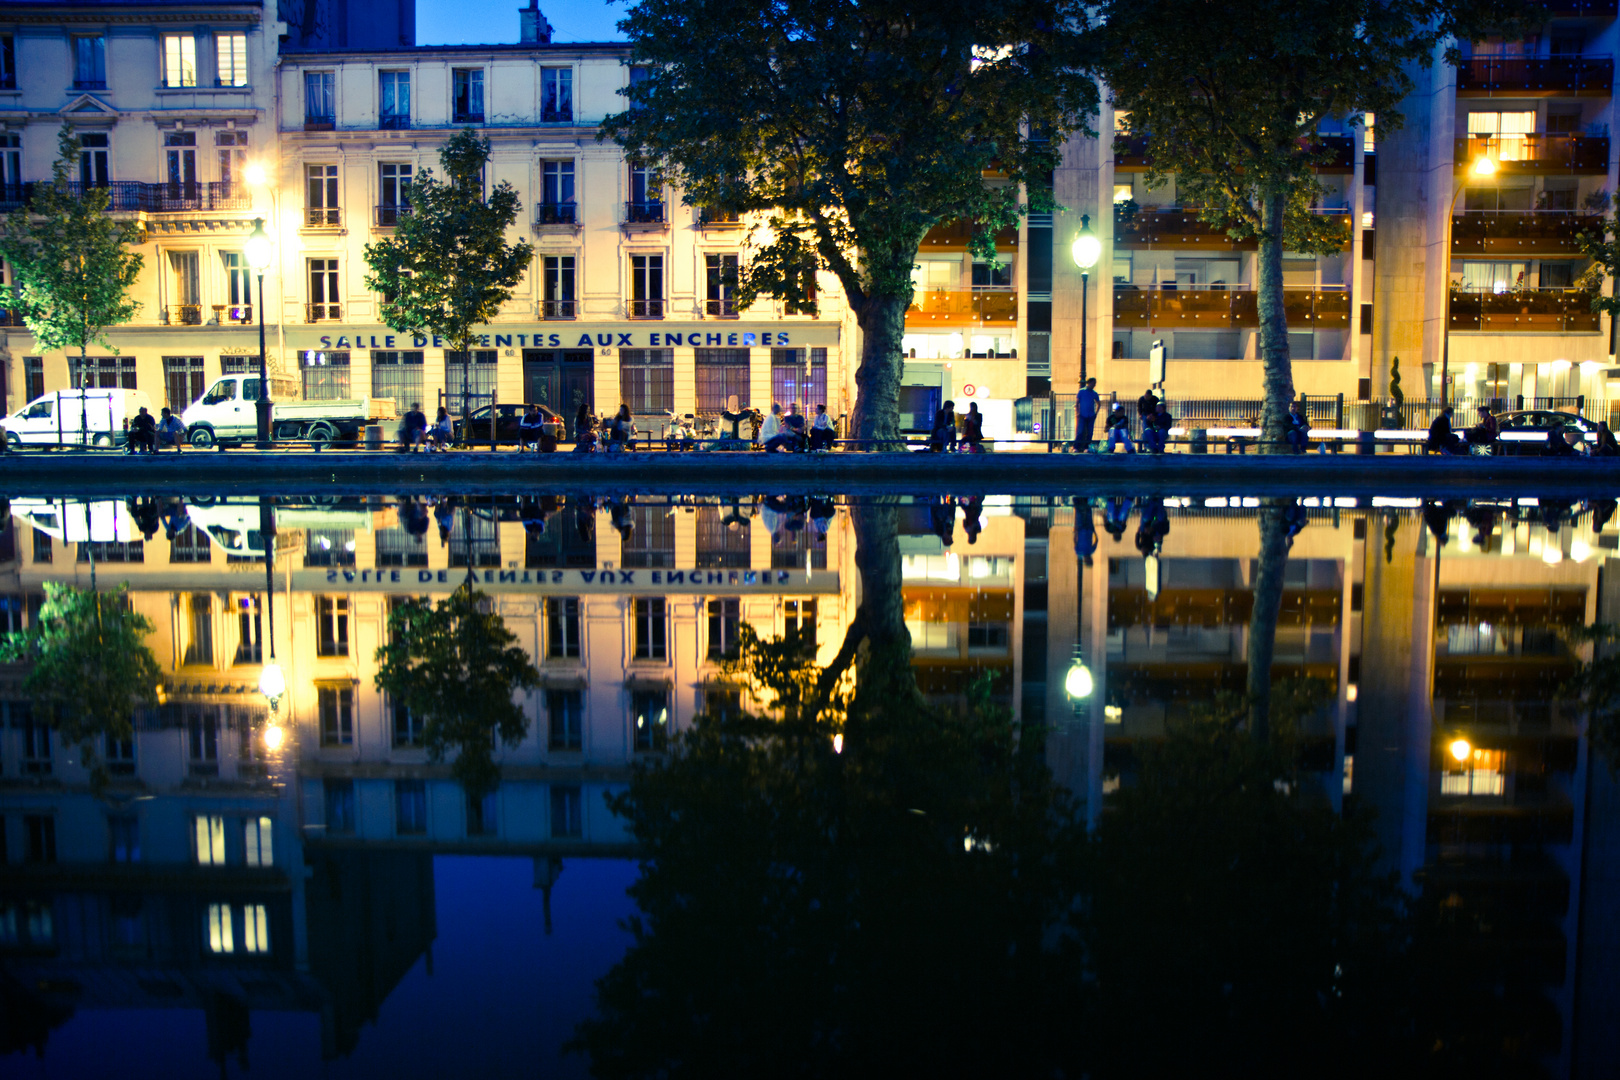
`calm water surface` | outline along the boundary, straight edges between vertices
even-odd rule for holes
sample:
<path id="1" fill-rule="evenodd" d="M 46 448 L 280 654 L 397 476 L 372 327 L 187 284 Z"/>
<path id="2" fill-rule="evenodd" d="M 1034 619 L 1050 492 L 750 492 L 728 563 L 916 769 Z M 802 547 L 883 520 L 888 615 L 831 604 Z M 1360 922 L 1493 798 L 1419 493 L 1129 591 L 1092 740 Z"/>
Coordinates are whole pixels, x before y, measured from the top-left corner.
<path id="1" fill-rule="evenodd" d="M 1091 1075 L 1240 1074 L 1604 1076 L 1620 1058 L 1620 805 L 1608 726 L 1589 727 L 1578 680 L 1609 648 L 1583 628 L 1620 619 L 1615 503 L 1310 499 L 671 499 L 602 496 L 174 500 L 13 499 L 0 545 L 0 629 L 19 635 L 40 625 L 47 584 L 126 590 L 163 681 L 125 741 L 94 739 L 94 773 L 16 664 L 0 666 L 0 1073 L 8 1077 L 379 1076 Z M 525 733 L 496 749 L 499 786 L 475 797 L 425 745 L 423 720 L 376 685 L 391 610 L 415 595 L 443 600 L 470 578 L 539 675 L 519 693 Z M 287 683 L 273 710 L 259 686 L 272 659 Z"/>

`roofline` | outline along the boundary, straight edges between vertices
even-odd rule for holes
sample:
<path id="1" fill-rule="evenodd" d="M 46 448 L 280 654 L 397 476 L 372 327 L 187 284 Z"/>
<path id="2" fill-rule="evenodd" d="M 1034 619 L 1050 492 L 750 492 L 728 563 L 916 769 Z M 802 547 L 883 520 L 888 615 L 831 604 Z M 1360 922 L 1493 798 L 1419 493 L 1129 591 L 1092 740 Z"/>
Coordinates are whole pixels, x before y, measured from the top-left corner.
<path id="1" fill-rule="evenodd" d="M 296 51 L 282 51 L 279 58 L 283 61 L 316 60 L 329 58 L 352 59 L 398 59 L 418 55 L 452 54 L 533 53 L 537 54 L 579 52 L 629 53 L 632 46 L 627 42 L 542 43 L 519 43 L 472 45 L 431 45 L 382 49 L 331 49 Z"/>

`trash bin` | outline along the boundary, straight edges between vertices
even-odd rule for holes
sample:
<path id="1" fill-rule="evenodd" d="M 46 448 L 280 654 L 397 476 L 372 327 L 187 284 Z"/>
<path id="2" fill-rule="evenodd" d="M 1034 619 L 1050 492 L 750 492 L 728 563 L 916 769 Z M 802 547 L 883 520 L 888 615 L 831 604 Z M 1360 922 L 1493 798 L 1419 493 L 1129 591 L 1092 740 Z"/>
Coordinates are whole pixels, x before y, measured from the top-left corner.
<path id="1" fill-rule="evenodd" d="M 1357 443 L 1356 454 L 1361 455 L 1374 455 L 1377 451 L 1375 436 L 1372 431 L 1359 431 L 1357 435 Z"/>
<path id="2" fill-rule="evenodd" d="M 383 426 L 376 424 L 366 425 L 365 434 L 365 446 L 367 450 L 380 451 L 383 446 Z"/>
<path id="3" fill-rule="evenodd" d="M 1194 428 L 1189 431 L 1188 435 L 1190 452 L 1194 454 L 1208 454 L 1208 447 L 1207 430 L 1202 428 Z"/>

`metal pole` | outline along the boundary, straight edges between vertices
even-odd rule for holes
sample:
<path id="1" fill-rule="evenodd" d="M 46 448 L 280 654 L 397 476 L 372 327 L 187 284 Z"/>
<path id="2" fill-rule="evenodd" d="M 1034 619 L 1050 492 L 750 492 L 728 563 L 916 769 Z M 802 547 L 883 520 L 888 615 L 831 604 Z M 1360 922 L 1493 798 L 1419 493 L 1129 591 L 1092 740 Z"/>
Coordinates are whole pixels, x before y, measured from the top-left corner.
<path id="1" fill-rule="evenodd" d="M 1082 270 L 1082 317 L 1080 351 L 1080 388 L 1084 389 L 1087 378 L 1088 285 L 1089 271 Z M 1076 418 L 1076 424 L 1079 424 L 1078 412 Z"/>
<path id="2" fill-rule="evenodd" d="M 269 652 L 269 663 L 274 663 L 273 572 L 275 558 L 276 529 L 273 509 L 268 498 L 260 498 L 261 537 L 265 547 L 266 587 L 264 605 L 267 622 L 267 641 Z"/>
<path id="3" fill-rule="evenodd" d="M 263 271 L 258 274 L 258 292 L 259 308 L 257 321 L 259 325 L 259 360 L 258 364 L 259 380 L 259 392 L 256 404 L 258 449 L 269 449 L 270 437 L 271 402 L 268 392 L 268 384 L 264 314 Z"/>

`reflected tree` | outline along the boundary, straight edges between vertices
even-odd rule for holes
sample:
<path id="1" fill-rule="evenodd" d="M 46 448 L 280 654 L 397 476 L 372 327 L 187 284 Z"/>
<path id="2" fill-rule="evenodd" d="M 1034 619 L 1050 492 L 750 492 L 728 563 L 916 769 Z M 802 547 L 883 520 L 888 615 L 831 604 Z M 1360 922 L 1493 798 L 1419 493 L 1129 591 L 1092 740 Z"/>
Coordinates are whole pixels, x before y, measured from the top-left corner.
<path id="1" fill-rule="evenodd" d="M 1620 777 L 1620 646 L 1620 626 L 1601 623 L 1573 632 L 1571 636 L 1576 643 L 1589 643 L 1594 656 L 1564 688 L 1564 692 L 1583 701 L 1587 710 L 1587 732 L 1591 747 L 1608 765 L 1611 772 Z"/>
<path id="2" fill-rule="evenodd" d="M 538 686 L 540 674 L 485 594 L 463 585 L 447 598 L 435 602 L 413 597 L 394 607 L 389 616 L 389 641 L 377 649 L 376 687 L 423 720 L 423 740 L 431 762 L 441 762 L 453 751 L 452 772 L 471 797 L 480 797 L 499 784 L 499 771 L 493 759 L 497 740 L 511 747 L 527 735 L 528 716 L 513 694 Z"/>
<path id="3" fill-rule="evenodd" d="M 1261 743 L 1268 741 L 1270 732 L 1271 672 L 1288 555 L 1291 544 L 1287 515 L 1288 500 L 1267 499 L 1259 510 L 1260 550 L 1254 588 L 1249 635 L 1247 684 L 1250 733 Z"/>
<path id="4" fill-rule="evenodd" d="M 134 710 L 155 700 L 162 672 L 145 639 L 156 629 L 150 620 L 131 609 L 124 584 L 105 593 L 56 582 L 44 583 L 46 598 L 36 626 L 0 640 L 0 660 L 33 665 L 22 685 L 36 706 L 44 710 L 64 741 L 78 747 L 82 761 L 91 771 L 93 783 L 99 787 L 107 777 L 97 749 L 103 737 L 124 740 L 132 737 Z"/>

